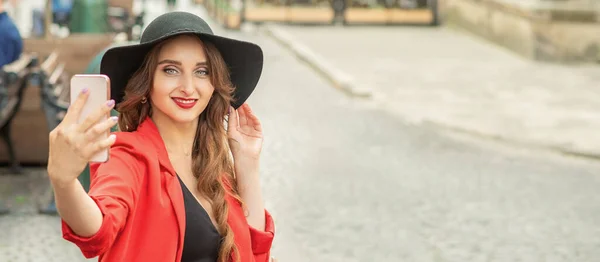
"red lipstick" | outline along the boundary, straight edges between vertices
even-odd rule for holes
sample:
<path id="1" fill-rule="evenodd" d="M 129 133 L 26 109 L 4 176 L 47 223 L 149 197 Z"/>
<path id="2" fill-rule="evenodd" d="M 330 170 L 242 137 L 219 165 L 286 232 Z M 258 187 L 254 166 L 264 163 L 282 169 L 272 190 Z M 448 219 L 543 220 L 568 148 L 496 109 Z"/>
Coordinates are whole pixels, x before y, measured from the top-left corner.
<path id="1" fill-rule="evenodd" d="M 189 109 L 194 107 L 197 101 L 197 99 L 191 99 L 176 97 L 174 97 L 172 98 L 176 105 L 177 104 L 180 108 L 185 109 Z"/>

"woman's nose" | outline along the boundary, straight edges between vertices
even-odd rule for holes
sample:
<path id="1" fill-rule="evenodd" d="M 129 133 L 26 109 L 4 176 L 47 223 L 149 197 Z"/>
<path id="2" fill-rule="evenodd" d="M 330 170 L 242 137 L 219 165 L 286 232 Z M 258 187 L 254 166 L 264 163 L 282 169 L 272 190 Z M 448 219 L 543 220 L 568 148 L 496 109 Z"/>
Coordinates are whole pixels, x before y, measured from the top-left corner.
<path id="1" fill-rule="evenodd" d="M 194 78 L 195 77 L 186 75 L 183 80 L 183 82 L 181 86 L 181 90 L 184 94 L 189 95 L 191 95 L 193 92 L 195 88 L 194 85 Z"/>

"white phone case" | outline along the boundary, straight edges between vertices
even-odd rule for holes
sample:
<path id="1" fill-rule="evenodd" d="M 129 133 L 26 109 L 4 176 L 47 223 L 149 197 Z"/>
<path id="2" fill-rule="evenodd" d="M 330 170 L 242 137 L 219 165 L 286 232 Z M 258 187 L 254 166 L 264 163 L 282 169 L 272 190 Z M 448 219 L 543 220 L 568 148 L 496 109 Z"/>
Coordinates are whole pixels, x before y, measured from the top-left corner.
<path id="1" fill-rule="evenodd" d="M 87 101 L 82 110 L 77 123 L 83 122 L 87 116 L 104 106 L 106 106 L 106 102 L 110 99 L 110 80 L 106 75 L 94 74 L 78 74 L 71 77 L 70 90 L 70 101 L 75 101 L 84 88 L 88 88 L 89 94 Z M 106 162 L 109 158 L 109 150 L 107 149 L 95 155 L 89 162 Z M 110 135 L 110 131 L 108 131 L 103 135 L 97 139 L 105 139 Z M 101 119 L 99 122 L 103 121 L 110 117 L 110 113 L 107 113 L 106 117 Z"/>

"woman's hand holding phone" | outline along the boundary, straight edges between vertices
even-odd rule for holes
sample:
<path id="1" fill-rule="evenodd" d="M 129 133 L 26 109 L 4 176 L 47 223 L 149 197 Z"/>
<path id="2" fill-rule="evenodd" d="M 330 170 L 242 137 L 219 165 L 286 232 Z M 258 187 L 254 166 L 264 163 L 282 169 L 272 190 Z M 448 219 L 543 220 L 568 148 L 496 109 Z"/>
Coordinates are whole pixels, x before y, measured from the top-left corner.
<path id="1" fill-rule="evenodd" d="M 106 118 L 110 113 L 114 106 L 114 100 L 107 101 L 104 105 L 96 109 L 82 121 L 78 123 L 79 118 L 85 105 L 90 93 L 88 89 L 84 89 L 71 104 L 63 120 L 55 129 L 50 132 L 49 139 L 48 175 L 53 185 L 58 187 L 72 183 L 80 174 L 85 168 L 88 163 L 96 154 L 104 150 L 108 150 L 115 142 L 116 136 L 112 134 L 106 138 L 105 135 L 117 122 L 117 117 Z"/>

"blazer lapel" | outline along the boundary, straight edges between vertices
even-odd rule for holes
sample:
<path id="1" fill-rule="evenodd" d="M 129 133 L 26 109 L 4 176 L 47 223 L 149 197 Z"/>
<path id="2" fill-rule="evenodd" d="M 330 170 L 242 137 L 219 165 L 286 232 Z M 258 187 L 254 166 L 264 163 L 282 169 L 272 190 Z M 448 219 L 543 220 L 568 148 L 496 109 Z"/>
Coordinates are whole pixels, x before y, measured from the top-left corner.
<path id="1" fill-rule="evenodd" d="M 185 222 L 185 210 L 182 189 L 174 169 L 172 166 L 165 147 L 161 137 L 156 126 L 148 116 L 138 127 L 137 131 L 145 135 L 157 151 L 157 156 L 161 169 L 161 175 L 169 198 L 173 207 L 179 230 L 179 235 L 177 261 L 181 260 L 186 225 Z"/>
<path id="2" fill-rule="evenodd" d="M 181 261 L 181 250 L 183 249 L 183 245 L 185 233 L 185 226 L 186 228 L 185 219 L 185 210 L 182 189 L 180 184 L 178 180 L 174 175 L 169 175 L 167 174 L 163 176 L 166 181 L 166 185 L 167 193 L 171 201 L 174 211 L 178 225 L 179 231 L 178 252 L 177 257 L 177 261 Z"/>

